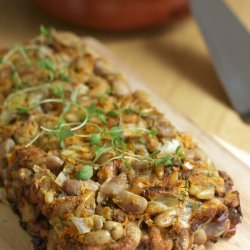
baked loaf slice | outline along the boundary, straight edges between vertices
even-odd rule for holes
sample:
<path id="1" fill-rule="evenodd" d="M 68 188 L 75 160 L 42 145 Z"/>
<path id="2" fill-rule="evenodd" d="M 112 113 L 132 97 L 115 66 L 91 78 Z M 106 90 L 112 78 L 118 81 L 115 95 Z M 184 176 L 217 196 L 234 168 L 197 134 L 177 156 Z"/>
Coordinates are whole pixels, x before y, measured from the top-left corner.
<path id="1" fill-rule="evenodd" d="M 24 45 L 17 45 L 10 49 L 1 51 L 0 82 L 1 123 L 0 127 L 1 149 L 0 177 L 3 181 L 9 202 L 17 208 L 23 225 L 30 235 L 34 237 L 35 248 L 52 250 L 81 249 L 108 249 L 131 250 L 135 249 L 178 250 L 203 250 L 207 241 L 215 242 L 220 238 L 232 237 L 241 218 L 239 196 L 238 192 L 233 190 L 233 182 L 227 174 L 219 171 L 188 134 L 177 131 L 147 99 L 141 91 L 131 92 L 123 75 L 115 70 L 95 51 L 90 48 L 78 37 L 70 33 L 63 33 L 41 27 L 41 35 Z"/>

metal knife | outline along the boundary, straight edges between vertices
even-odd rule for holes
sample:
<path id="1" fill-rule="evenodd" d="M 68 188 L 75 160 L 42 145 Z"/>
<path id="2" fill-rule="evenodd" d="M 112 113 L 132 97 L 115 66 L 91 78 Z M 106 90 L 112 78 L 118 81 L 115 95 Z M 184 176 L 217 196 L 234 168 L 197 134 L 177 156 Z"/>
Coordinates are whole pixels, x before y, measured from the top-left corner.
<path id="1" fill-rule="evenodd" d="M 250 35 L 238 19 L 222 0 L 190 0 L 190 8 L 199 25 L 208 47 L 213 62 L 227 94 L 233 106 L 243 119 L 250 122 Z"/>

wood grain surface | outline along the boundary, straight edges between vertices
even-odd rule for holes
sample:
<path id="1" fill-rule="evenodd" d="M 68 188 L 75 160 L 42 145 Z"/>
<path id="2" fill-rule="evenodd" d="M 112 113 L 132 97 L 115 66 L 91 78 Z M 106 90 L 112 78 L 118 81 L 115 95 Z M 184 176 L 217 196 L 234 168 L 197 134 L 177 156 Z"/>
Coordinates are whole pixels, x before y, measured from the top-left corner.
<path id="1" fill-rule="evenodd" d="M 197 26 L 192 18 L 188 18 L 173 24 L 166 24 L 161 27 L 153 29 L 131 33 L 107 33 L 79 28 L 60 21 L 45 14 L 36 7 L 31 0 L 19 1 L 21 0 L 0 0 L 0 47 L 23 41 L 31 38 L 38 33 L 39 25 L 43 24 L 47 26 L 52 26 L 58 29 L 70 30 L 75 32 L 79 35 L 91 35 L 96 37 L 100 40 L 110 49 L 139 74 L 141 78 L 147 82 L 148 86 L 152 87 L 163 99 L 171 103 L 193 120 L 201 127 L 205 130 L 215 134 L 223 139 L 228 141 L 237 146 L 250 152 L 250 127 L 241 120 L 231 107 L 212 66 L 206 47 L 198 30 Z M 250 0 L 225 0 L 239 16 L 248 29 L 250 28 Z"/>
<path id="2" fill-rule="evenodd" d="M 250 169 L 219 144 L 208 134 L 198 127 L 193 122 L 177 109 L 168 103 L 167 100 L 163 99 L 150 88 L 148 84 L 138 79 L 135 74 L 114 57 L 102 44 L 91 38 L 85 38 L 84 41 L 97 50 L 111 61 L 112 64 L 127 75 L 130 85 L 132 89 L 144 89 L 151 94 L 153 103 L 155 103 L 159 110 L 165 114 L 167 118 L 171 120 L 178 129 L 190 132 L 199 143 L 199 144 L 215 163 L 219 169 L 226 171 L 234 178 L 235 187 L 240 193 L 243 214 L 244 216 L 243 223 L 238 226 L 236 235 L 231 240 L 222 240 L 215 244 L 209 244 L 208 250 L 231 250 L 250 249 L 250 239 L 249 235 L 250 229 L 250 208 L 249 210 L 250 198 L 249 194 L 250 186 Z M 9 250 L 29 250 L 33 249 L 30 242 L 30 238 L 20 227 L 16 216 L 12 212 L 10 208 L 4 204 L 0 202 L 0 249 Z"/>

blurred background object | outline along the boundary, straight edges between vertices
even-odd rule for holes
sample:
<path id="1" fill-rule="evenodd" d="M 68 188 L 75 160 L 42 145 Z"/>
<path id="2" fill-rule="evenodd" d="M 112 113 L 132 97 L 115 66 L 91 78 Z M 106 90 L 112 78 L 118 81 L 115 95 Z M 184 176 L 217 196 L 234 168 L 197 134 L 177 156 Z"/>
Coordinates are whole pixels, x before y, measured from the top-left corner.
<path id="1" fill-rule="evenodd" d="M 250 37 L 249 32 L 242 24 L 238 18 L 230 9 L 224 1 L 212 0 L 209 1 L 205 0 L 190 0 L 190 5 L 192 12 L 198 23 L 209 50 L 212 61 L 226 93 L 233 107 L 245 121 L 250 123 L 250 100 L 249 96 L 250 90 L 250 73 L 249 69 L 250 49 Z"/>
<path id="2" fill-rule="evenodd" d="M 103 0 L 52 0 L 34 0 L 42 9 L 55 16 L 61 19 L 86 27 L 96 28 L 104 30 L 120 31 L 131 30 L 148 27 L 160 24 L 170 20 L 176 19 L 181 17 L 188 13 L 188 0 Z"/>

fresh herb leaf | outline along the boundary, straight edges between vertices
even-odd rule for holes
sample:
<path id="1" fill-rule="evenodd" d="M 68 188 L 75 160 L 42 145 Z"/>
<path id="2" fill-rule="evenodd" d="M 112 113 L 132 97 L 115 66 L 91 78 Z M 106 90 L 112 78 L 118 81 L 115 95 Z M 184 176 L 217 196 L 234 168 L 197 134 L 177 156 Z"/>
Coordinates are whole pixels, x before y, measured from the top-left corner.
<path id="1" fill-rule="evenodd" d="M 156 136 L 158 133 L 158 131 L 154 130 L 149 130 L 149 134 L 153 136 Z"/>
<path id="2" fill-rule="evenodd" d="M 111 95 L 112 93 L 112 89 L 107 89 L 109 90 L 106 90 L 105 94 L 107 95 Z"/>
<path id="3" fill-rule="evenodd" d="M 32 101 L 30 104 L 29 110 L 30 109 L 32 109 L 39 106 L 40 104 L 36 101 Z"/>
<path id="4" fill-rule="evenodd" d="M 106 118 L 104 114 L 99 114 L 98 117 L 105 125 L 107 123 Z"/>
<path id="5" fill-rule="evenodd" d="M 25 107 L 23 107 L 19 106 L 21 107 L 16 107 L 16 110 L 18 114 L 23 115 L 28 114 L 29 110 L 29 108 Z"/>
<path id="6" fill-rule="evenodd" d="M 106 120 L 106 115 L 105 117 L 104 113 L 102 109 L 95 109 L 95 113 L 102 122 L 104 123 L 108 122 Z"/>
<path id="7" fill-rule="evenodd" d="M 54 76 L 55 68 L 53 63 L 50 59 L 46 58 L 44 60 L 38 61 L 37 60 L 37 65 L 42 69 L 46 69 L 50 70 L 51 74 L 53 73 L 53 78 Z"/>
<path id="8" fill-rule="evenodd" d="M 162 164 L 173 165 L 172 156 L 163 156 L 163 157 L 156 159 L 155 160 L 155 164 L 157 165 Z"/>
<path id="9" fill-rule="evenodd" d="M 107 113 L 107 116 L 112 117 L 118 117 L 119 115 L 119 110 L 115 109 L 112 110 Z"/>
<path id="10" fill-rule="evenodd" d="M 56 134 L 59 139 L 63 140 L 68 137 L 70 137 L 74 134 L 73 133 L 70 129 L 71 128 L 66 127 L 63 127 L 61 126 L 57 132 Z"/>
<path id="11" fill-rule="evenodd" d="M 134 110 L 130 108 L 127 108 L 123 110 L 123 113 L 129 115 L 127 114 L 135 113 L 135 110 Z"/>
<path id="12" fill-rule="evenodd" d="M 121 146 L 123 146 L 123 138 L 119 136 L 115 136 L 117 137 L 113 137 L 112 142 L 112 146 L 115 148 Z"/>
<path id="13" fill-rule="evenodd" d="M 122 151 L 125 152 L 127 147 L 126 143 L 122 142 L 121 141 Z"/>
<path id="14" fill-rule="evenodd" d="M 23 83 L 18 72 L 16 71 L 15 71 L 12 76 L 12 78 L 16 87 L 18 88 L 22 88 L 23 87 Z"/>
<path id="15" fill-rule="evenodd" d="M 55 68 L 53 62 L 49 59 L 46 58 L 46 60 L 45 58 L 43 62 L 45 67 L 46 68 L 52 71 L 55 71 Z"/>
<path id="16" fill-rule="evenodd" d="M 63 81 L 69 81 L 69 79 L 68 75 L 64 72 L 59 72 L 59 78 Z"/>
<path id="17" fill-rule="evenodd" d="M 95 103 L 92 101 L 87 109 L 87 110 L 89 114 L 89 115 L 93 115 L 95 111 Z"/>
<path id="18" fill-rule="evenodd" d="M 176 158 L 178 159 L 176 159 L 178 162 L 180 166 L 182 163 L 182 159 L 183 159 L 185 155 L 183 151 L 181 150 L 181 146 L 178 146 L 175 152 L 175 153 L 177 157 Z"/>
<path id="19" fill-rule="evenodd" d="M 37 61 L 38 66 L 42 69 L 46 69 L 49 70 L 49 77 L 50 81 L 53 81 L 55 76 L 54 77 L 55 73 L 55 68 L 53 62 L 49 59 L 47 58 L 41 61 Z"/>
<path id="20" fill-rule="evenodd" d="M 181 159 L 183 159 L 185 155 L 183 151 L 181 150 L 181 146 L 178 146 L 175 152 L 176 155 Z"/>
<path id="21" fill-rule="evenodd" d="M 107 150 L 108 149 L 102 146 L 98 147 L 97 146 L 94 150 L 95 154 L 95 161 L 100 158 L 100 156 L 106 152 Z"/>
<path id="22" fill-rule="evenodd" d="M 51 35 L 50 30 L 43 25 L 40 25 L 40 34 L 44 36 L 50 36 Z"/>
<path id="23" fill-rule="evenodd" d="M 123 130 L 119 127 L 121 126 L 116 125 L 118 126 L 115 126 L 108 130 L 108 133 L 113 137 L 123 137 Z"/>
<path id="24" fill-rule="evenodd" d="M 76 178 L 80 180 L 89 180 L 93 175 L 93 167 L 89 165 L 86 165 L 80 169 L 76 174 Z"/>
<path id="25" fill-rule="evenodd" d="M 64 90 L 62 86 L 60 85 L 56 85 L 52 87 L 51 88 L 53 95 L 59 98 L 63 98 L 64 96 Z"/>
<path id="26" fill-rule="evenodd" d="M 151 153 L 151 157 L 153 157 L 157 155 L 162 151 L 158 150 L 156 151 L 155 151 Z"/>
<path id="27" fill-rule="evenodd" d="M 101 143 L 101 134 L 92 134 L 90 138 L 90 141 L 91 145 L 100 145 Z"/>

